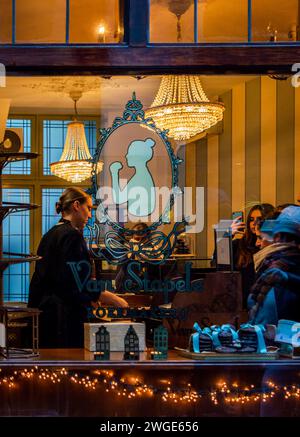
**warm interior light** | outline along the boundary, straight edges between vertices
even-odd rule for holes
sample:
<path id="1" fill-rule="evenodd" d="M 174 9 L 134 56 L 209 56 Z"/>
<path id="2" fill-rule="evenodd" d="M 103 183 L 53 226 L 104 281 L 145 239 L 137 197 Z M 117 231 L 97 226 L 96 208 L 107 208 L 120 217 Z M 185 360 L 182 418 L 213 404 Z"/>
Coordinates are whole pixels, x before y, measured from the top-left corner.
<path id="1" fill-rule="evenodd" d="M 104 25 L 99 25 L 98 30 L 97 28 L 98 36 L 98 42 L 101 43 L 105 43 L 105 36 L 106 30 Z"/>
<path id="2" fill-rule="evenodd" d="M 98 34 L 100 35 L 104 35 L 105 31 L 105 27 L 102 25 L 101 24 L 98 28 Z"/>
<path id="3" fill-rule="evenodd" d="M 77 114 L 76 103 L 79 97 L 74 98 L 75 106 L 75 119 L 68 124 L 66 139 L 63 152 L 59 161 L 50 164 L 51 171 L 54 175 L 73 183 L 77 183 L 86 180 L 91 176 L 93 164 L 91 161 L 92 158 L 88 146 L 86 139 L 84 124 L 83 122 L 79 122 L 76 118 Z M 102 171 L 103 163 L 99 161 L 97 167 L 97 172 Z"/>
<path id="4" fill-rule="evenodd" d="M 168 135 L 177 140 L 186 140 L 208 129 L 223 119 L 223 113 L 225 109 L 223 103 L 217 102 L 210 102 L 203 89 L 199 76 L 189 75 L 182 75 L 178 76 L 172 75 L 167 75 L 162 78 L 160 87 L 154 101 L 151 106 L 146 112 L 146 116 L 152 118 L 157 126 L 162 130 L 166 129 L 169 130 Z"/>

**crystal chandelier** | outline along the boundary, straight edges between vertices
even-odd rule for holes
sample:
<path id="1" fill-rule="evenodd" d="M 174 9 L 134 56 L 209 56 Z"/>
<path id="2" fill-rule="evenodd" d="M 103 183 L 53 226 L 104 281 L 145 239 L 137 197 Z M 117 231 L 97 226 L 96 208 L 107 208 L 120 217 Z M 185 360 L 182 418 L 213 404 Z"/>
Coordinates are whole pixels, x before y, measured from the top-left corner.
<path id="1" fill-rule="evenodd" d="M 163 77 L 157 94 L 154 101 L 151 106 L 146 112 L 146 116 L 152 118 L 159 129 L 169 129 L 168 135 L 176 140 L 186 140 L 210 128 L 223 119 L 224 105 L 219 102 L 211 103 L 207 97 L 203 89 L 199 76 L 191 75 L 168 75 Z"/>
<path id="2" fill-rule="evenodd" d="M 59 161 L 50 164 L 50 169 L 53 174 L 72 183 L 77 183 L 85 180 L 91 177 L 92 168 L 91 157 L 85 135 L 84 123 L 77 120 L 77 102 L 81 96 L 81 93 L 69 93 L 74 102 L 75 112 L 75 116 L 72 122 L 69 123 L 67 129 L 67 134 L 63 152 Z M 102 169 L 103 163 L 99 161 L 97 169 L 99 173 Z"/>

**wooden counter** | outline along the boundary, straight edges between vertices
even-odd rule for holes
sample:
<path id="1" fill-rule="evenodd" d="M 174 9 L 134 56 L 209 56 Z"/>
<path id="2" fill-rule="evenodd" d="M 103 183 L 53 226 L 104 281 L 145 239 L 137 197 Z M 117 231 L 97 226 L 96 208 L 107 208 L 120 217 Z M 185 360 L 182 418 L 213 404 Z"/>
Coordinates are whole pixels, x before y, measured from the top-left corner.
<path id="1" fill-rule="evenodd" d="M 0 358 L 0 368 L 7 367 L 25 367 L 23 366 L 54 367 L 81 368 L 126 368 L 130 367 L 151 368 L 184 368 L 207 367 L 216 367 L 220 366 L 235 367 L 247 366 L 254 367 L 261 367 L 265 366 L 272 367 L 286 367 L 299 368 L 300 372 L 300 358 L 294 359 L 281 358 L 273 361 L 265 360 L 267 361 L 242 361 L 237 358 L 231 361 L 222 359 L 221 353 L 218 360 L 210 361 L 195 360 L 186 358 L 179 356 L 175 350 L 170 350 L 168 356 L 168 360 L 159 360 L 155 361 L 150 359 L 146 352 L 141 352 L 139 361 L 129 361 L 123 360 L 123 352 L 111 352 L 109 361 L 100 361 L 94 360 L 94 353 L 83 349 L 42 349 L 38 358 L 12 358 L 8 359 Z"/>
<path id="2" fill-rule="evenodd" d="M 94 361 L 92 353 L 79 349 L 40 350 L 40 357 L 33 359 L 0 359 L 0 417 L 8 416 L 103 417 L 195 417 L 234 416 L 300 416 L 300 403 L 295 397 L 285 400 L 284 386 L 300 385 L 300 360 L 280 359 L 274 361 L 256 362 L 224 361 L 221 355 L 219 361 L 209 362 L 198 361 L 179 357 L 175 351 L 170 351 L 168 360 L 151 361 L 142 353 L 139 361 L 123 361 L 123 353 L 111 353 L 111 361 Z M 251 387 L 253 391 L 267 388 L 270 380 L 279 386 L 275 397 L 265 402 L 262 398 L 245 404 L 224 402 L 224 395 L 220 391 L 220 381 L 224 381 L 233 388 L 237 382 L 240 387 Z M 152 396 L 144 395 L 129 399 L 121 394 L 124 388 L 123 382 L 137 379 L 153 389 Z M 179 394 L 191 390 L 201 394 L 195 403 L 164 401 L 162 394 L 167 387 Z M 103 383 L 106 373 L 113 375 L 111 379 L 118 383 L 117 389 L 113 390 Z M 99 380 L 93 390 L 80 381 L 93 381 L 96 377 Z M 213 400 L 212 395 L 215 389 L 219 390 L 217 405 Z M 28 373 L 33 372 L 32 377 L 27 378 L 25 368 Z M 13 377 L 13 388 L 7 386 Z M 51 380 L 51 375 L 55 375 L 56 381 Z"/>

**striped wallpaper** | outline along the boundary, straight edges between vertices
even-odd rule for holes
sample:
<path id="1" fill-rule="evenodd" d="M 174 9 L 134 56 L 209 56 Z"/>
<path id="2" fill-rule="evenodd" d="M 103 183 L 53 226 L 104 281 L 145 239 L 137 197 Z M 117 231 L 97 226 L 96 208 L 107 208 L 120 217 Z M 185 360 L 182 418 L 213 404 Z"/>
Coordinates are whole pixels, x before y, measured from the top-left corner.
<path id="1" fill-rule="evenodd" d="M 203 232 L 195 236 L 198 257 L 211 257 L 214 246 L 212 226 L 221 218 L 230 219 L 232 211 L 244 210 L 246 214 L 254 203 L 268 202 L 276 205 L 288 202 L 295 202 L 300 189 L 300 88 L 292 88 L 290 80 L 278 81 L 265 77 L 258 77 L 238 85 L 220 97 L 227 109 L 224 114 L 223 131 L 221 135 L 208 135 L 197 142 L 188 144 L 186 148 L 186 183 L 205 187 L 206 200 L 205 205 L 206 224 Z"/>

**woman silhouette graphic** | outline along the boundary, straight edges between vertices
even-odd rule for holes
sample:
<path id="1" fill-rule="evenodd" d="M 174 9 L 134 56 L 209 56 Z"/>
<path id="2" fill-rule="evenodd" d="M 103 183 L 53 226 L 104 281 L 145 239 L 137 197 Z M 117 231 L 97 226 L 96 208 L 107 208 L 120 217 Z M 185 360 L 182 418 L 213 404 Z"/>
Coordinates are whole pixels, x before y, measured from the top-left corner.
<path id="1" fill-rule="evenodd" d="M 155 192 L 154 181 L 147 165 L 148 162 L 152 160 L 153 156 L 153 148 L 155 145 L 155 140 L 148 138 L 145 140 L 133 140 L 128 147 L 126 158 L 128 167 L 135 167 L 135 173 L 131 178 L 123 189 L 120 188 L 119 177 L 119 172 L 123 167 L 122 163 L 118 161 L 114 162 L 110 165 L 110 171 L 112 179 L 113 199 L 115 204 L 119 205 L 128 202 L 128 210 L 131 215 L 142 217 L 150 215 L 155 210 Z"/>

